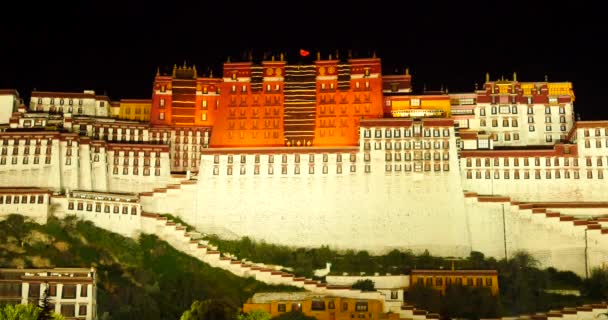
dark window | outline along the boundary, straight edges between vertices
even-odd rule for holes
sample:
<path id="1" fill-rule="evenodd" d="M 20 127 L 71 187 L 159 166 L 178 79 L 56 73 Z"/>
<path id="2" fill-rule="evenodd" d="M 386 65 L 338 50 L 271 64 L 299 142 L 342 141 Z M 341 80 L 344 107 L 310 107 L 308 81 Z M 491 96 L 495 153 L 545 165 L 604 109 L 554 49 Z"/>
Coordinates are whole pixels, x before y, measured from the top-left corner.
<path id="1" fill-rule="evenodd" d="M 0 283 L 0 297 L 15 297 L 21 298 L 22 291 L 22 287 L 21 283 L 17 283 L 3 282 L 5 283 Z"/>
<path id="2" fill-rule="evenodd" d="M 335 309 L 335 304 L 333 300 L 329 300 L 331 301 L 328 301 L 328 309 Z"/>
<path id="3" fill-rule="evenodd" d="M 286 312 L 286 305 L 284 304 L 278 304 L 278 312 Z"/>
<path id="4" fill-rule="evenodd" d="M 40 284 L 38 283 L 31 283 L 29 284 L 28 297 L 31 298 L 39 298 L 40 296 Z"/>
<path id="5" fill-rule="evenodd" d="M 87 289 L 89 285 L 83 284 L 82 283 L 80 293 L 80 297 L 87 297 L 88 293 Z"/>
<path id="6" fill-rule="evenodd" d="M 82 316 L 86 316 L 87 314 L 87 305 L 80 305 L 79 308 L 79 314 L 77 315 Z"/>
<path id="7" fill-rule="evenodd" d="M 325 310 L 325 302 L 322 300 L 314 300 L 312 301 L 311 310 L 316 311 L 320 311 Z"/>
<path id="8" fill-rule="evenodd" d="M 63 287 L 62 294 L 62 298 L 65 299 L 75 299 L 76 297 L 76 285 L 64 285 Z"/>
<path id="9" fill-rule="evenodd" d="M 366 302 L 357 302 L 356 305 L 356 311 L 368 311 L 368 303 Z"/>
<path id="10" fill-rule="evenodd" d="M 61 307 L 61 314 L 65 317 L 74 317 L 75 315 L 75 305 L 71 304 L 72 305 L 68 305 L 62 304 Z"/>

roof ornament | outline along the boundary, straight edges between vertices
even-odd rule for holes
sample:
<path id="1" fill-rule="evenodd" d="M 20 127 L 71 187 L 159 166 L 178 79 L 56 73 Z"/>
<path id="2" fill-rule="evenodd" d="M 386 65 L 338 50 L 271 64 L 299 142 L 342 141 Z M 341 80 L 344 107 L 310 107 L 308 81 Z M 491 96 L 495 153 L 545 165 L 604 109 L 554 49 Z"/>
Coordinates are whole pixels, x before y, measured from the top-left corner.
<path id="1" fill-rule="evenodd" d="M 284 54 L 282 51 L 280 55 L 280 60 L 281 62 L 284 61 Z"/>
<path id="2" fill-rule="evenodd" d="M 339 56 L 339 50 L 336 50 L 335 55 L 336 53 L 336 59 L 339 60 L 340 59 Z"/>
<path id="3" fill-rule="evenodd" d="M 377 58 L 375 49 L 373 52 L 372 58 Z"/>
<path id="4" fill-rule="evenodd" d="M 210 76 L 208 77 L 213 78 L 213 71 L 211 68 L 210 72 Z"/>
<path id="5" fill-rule="evenodd" d="M 348 51 L 348 59 L 352 59 L 352 51 L 350 48 Z"/>
<path id="6" fill-rule="evenodd" d="M 332 54 L 329 54 L 329 60 L 333 60 Z"/>
<path id="7" fill-rule="evenodd" d="M 181 69 L 187 69 L 187 67 L 186 60 L 184 60 L 183 68 Z"/>
<path id="8" fill-rule="evenodd" d="M 320 51 L 317 51 L 317 61 L 320 61 L 321 60 L 321 56 Z"/>
<path id="9" fill-rule="evenodd" d="M 271 61 L 275 61 L 275 57 L 276 56 L 272 55 Z"/>
<path id="10" fill-rule="evenodd" d="M 406 67 L 405 72 L 406 77 L 407 75 L 411 75 L 409 73 L 409 67 Z"/>
<path id="11" fill-rule="evenodd" d="M 158 66 L 157 69 L 156 76 L 159 76 L 160 74 L 160 70 Z"/>
<path id="12" fill-rule="evenodd" d="M 515 72 L 513 72 L 513 81 L 516 82 L 517 82 L 517 73 Z"/>
<path id="13" fill-rule="evenodd" d="M 172 75 L 174 78 L 176 75 L 177 66 L 175 63 L 173 68 Z"/>
<path id="14" fill-rule="evenodd" d="M 231 61 L 231 59 L 229 55 L 227 58 L 227 63 L 230 63 Z"/>
<path id="15" fill-rule="evenodd" d="M 193 65 L 193 78 L 196 79 L 197 77 L 197 70 L 195 65 Z"/>
<path id="16" fill-rule="evenodd" d="M 548 75 L 545 74 L 545 82 L 548 82 Z"/>
<path id="17" fill-rule="evenodd" d="M 489 72 L 486 72 L 486 82 L 489 82 L 490 81 L 490 77 Z"/>

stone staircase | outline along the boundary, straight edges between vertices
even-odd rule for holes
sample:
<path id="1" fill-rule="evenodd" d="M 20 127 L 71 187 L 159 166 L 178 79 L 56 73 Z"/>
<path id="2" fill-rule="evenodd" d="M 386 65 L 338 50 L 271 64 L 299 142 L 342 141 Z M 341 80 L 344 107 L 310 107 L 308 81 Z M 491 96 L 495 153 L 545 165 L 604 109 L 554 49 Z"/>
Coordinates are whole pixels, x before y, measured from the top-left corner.
<path id="1" fill-rule="evenodd" d="M 259 281 L 273 285 L 284 285 L 296 287 L 315 293 L 358 299 L 373 299 L 383 301 L 384 312 L 390 312 L 388 304 L 384 302 L 384 296 L 379 292 L 364 292 L 360 290 L 353 289 L 349 286 L 331 285 L 315 280 L 300 277 L 288 272 L 281 271 L 279 266 L 271 266 L 263 264 L 239 260 L 233 255 L 219 251 L 205 239 L 203 234 L 193 231 L 187 231 L 186 227 L 158 214 L 142 213 L 142 232 L 156 235 L 179 251 L 187 254 L 213 267 L 220 268 L 240 277 L 252 277 Z M 410 307 L 402 308 L 398 312 L 401 318 L 411 318 L 415 315 L 414 319 L 437 319 L 437 315 Z"/>
<path id="2" fill-rule="evenodd" d="M 582 217 L 571 213 L 567 214 L 560 212 L 559 203 L 524 203 L 513 201 L 508 197 L 494 196 L 484 196 L 471 192 L 465 192 L 465 200 L 469 214 L 469 221 L 473 228 L 485 228 L 484 232 L 478 231 L 480 237 L 472 240 L 473 250 L 483 252 L 487 255 L 499 258 L 504 258 L 504 235 L 506 230 L 506 243 L 508 255 L 519 250 L 524 250 L 528 252 L 541 262 L 541 266 L 552 266 L 558 269 L 574 271 L 580 275 L 585 276 L 585 255 L 587 255 L 588 270 L 597 267 L 608 267 L 608 217 Z M 566 205 L 572 208 L 573 202 Z M 580 205 L 588 206 L 588 202 Z"/>

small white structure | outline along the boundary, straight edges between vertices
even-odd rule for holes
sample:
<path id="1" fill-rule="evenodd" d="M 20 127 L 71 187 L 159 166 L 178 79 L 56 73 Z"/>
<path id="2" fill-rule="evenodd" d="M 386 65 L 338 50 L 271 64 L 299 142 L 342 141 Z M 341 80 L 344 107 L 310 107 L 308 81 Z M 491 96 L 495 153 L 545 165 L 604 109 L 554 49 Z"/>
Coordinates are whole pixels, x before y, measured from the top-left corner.
<path id="1" fill-rule="evenodd" d="M 0 125 L 9 123 L 12 113 L 17 111 L 20 101 L 18 92 L 16 90 L 8 89 L 0 89 Z"/>
<path id="2" fill-rule="evenodd" d="M 20 304 L 34 303 L 39 304 L 47 289 L 49 301 L 55 312 L 61 314 L 67 319 L 81 319 L 92 320 L 97 318 L 96 293 L 96 270 L 84 268 L 51 268 L 47 269 L 0 269 L 0 290 L 3 294 L 0 301 L 5 303 Z"/>
<path id="3" fill-rule="evenodd" d="M 351 286 L 357 282 L 363 280 L 371 280 L 374 284 L 375 289 L 382 294 L 387 310 L 398 313 L 404 302 L 404 292 L 410 285 L 410 275 L 387 275 L 351 276 L 345 275 L 341 276 L 333 275 L 329 275 L 325 277 L 328 285 L 347 285 Z"/>

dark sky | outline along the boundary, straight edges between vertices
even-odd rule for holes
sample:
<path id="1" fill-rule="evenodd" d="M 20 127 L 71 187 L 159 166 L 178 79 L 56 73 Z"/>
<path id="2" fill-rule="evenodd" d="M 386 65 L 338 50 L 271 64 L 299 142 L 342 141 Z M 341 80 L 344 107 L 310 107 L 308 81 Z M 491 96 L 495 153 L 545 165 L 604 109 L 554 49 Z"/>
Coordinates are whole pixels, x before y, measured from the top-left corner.
<path id="1" fill-rule="evenodd" d="M 512 75 L 515 70 L 520 81 L 542 81 L 546 74 L 550 81 L 573 81 L 576 97 L 575 107 L 584 120 L 608 119 L 608 105 L 603 102 L 605 79 L 608 75 L 606 42 L 608 38 L 606 16 L 601 8 L 582 0 L 565 3 L 535 1 L 467 2 L 361 1 L 359 6 L 353 0 L 343 3 L 307 1 L 253 1 L 243 4 L 236 1 L 199 1 L 194 4 L 165 1 L 124 1 L 120 3 L 79 1 L 87 4 L 60 5 L 58 0 L 34 4 L 21 1 L 11 12 L 4 8 L 0 23 L 0 34 L 3 44 L 0 48 L 0 88 L 16 88 L 26 98 L 32 89 L 78 91 L 94 88 L 98 93 L 107 92 L 112 99 L 150 97 L 153 77 L 158 66 L 170 68 L 174 63 L 195 63 L 200 71 L 214 68 L 216 76 L 227 56 L 237 59 L 247 50 L 252 50 L 258 60 L 264 51 L 285 52 L 292 62 L 299 48 L 309 49 L 314 54 L 319 48 L 324 57 L 338 49 L 352 49 L 356 55 L 363 56 L 375 49 L 383 62 L 385 73 L 408 66 L 413 76 L 415 90 L 438 89 L 443 85 L 453 92 L 472 91 L 475 83 L 483 83 L 485 72 L 490 72 L 493 78 Z"/>

